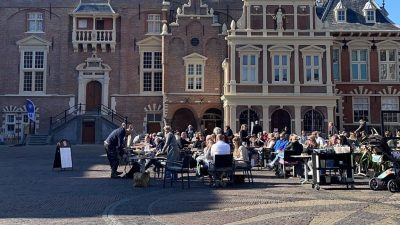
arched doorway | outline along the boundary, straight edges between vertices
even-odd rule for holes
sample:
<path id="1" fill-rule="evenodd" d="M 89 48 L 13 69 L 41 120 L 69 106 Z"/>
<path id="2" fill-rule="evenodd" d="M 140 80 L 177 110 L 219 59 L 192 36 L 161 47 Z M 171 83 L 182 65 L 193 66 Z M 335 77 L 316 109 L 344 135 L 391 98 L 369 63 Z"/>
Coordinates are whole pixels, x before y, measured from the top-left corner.
<path id="1" fill-rule="evenodd" d="M 204 129 L 205 134 L 207 134 L 207 135 L 212 133 L 214 128 L 216 127 L 220 127 L 221 129 L 222 123 L 222 114 L 221 110 L 214 108 L 210 108 L 212 109 L 208 109 L 204 114 L 202 118 L 201 124 Z"/>
<path id="2" fill-rule="evenodd" d="M 86 87 L 86 111 L 96 111 L 101 104 L 102 86 L 100 82 L 96 81 L 92 81 L 88 83 Z"/>
<path id="3" fill-rule="evenodd" d="M 278 109 L 272 114 L 271 119 L 271 127 L 274 131 L 276 130 L 279 132 L 286 130 L 287 133 L 291 133 L 291 117 L 289 113 L 287 111 L 282 109 Z"/>
<path id="4" fill-rule="evenodd" d="M 185 131 L 189 124 L 191 124 L 196 131 L 197 129 L 197 123 L 193 113 L 192 112 L 192 111 L 186 108 L 182 108 L 178 110 L 174 113 L 171 123 L 172 130 Z"/>
<path id="5" fill-rule="evenodd" d="M 257 113 L 253 110 L 249 108 L 248 108 L 241 113 L 239 117 L 239 123 L 238 130 L 240 127 L 240 125 L 245 124 L 247 124 L 248 132 L 250 132 L 251 127 L 251 123 L 257 121 L 259 121 L 259 117 Z"/>
<path id="6" fill-rule="evenodd" d="M 310 132 L 315 131 L 324 132 L 324 119 L 323 114 L 315 110 L 308 110 L 304 115 L 303 121 L 304 125 L 304 129 L 306 132 Z"/>

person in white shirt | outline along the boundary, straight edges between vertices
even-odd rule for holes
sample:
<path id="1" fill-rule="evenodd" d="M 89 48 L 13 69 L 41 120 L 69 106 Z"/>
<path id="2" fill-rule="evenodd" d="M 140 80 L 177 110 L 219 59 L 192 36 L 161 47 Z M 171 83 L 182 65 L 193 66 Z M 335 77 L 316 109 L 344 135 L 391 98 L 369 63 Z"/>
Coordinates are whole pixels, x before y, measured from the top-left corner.
<path id="1" fill-rule="evenodd" d="M 226 143 L 224 141 L 224 135 L 220 134 L 219 134 L 217 135 L 216 136 L 216 142 L 211 148 L 211 155 L 214 160 L 215 157 L 213 156 L 218 155 L 226 155 L 231 153 L 230 148 L 230 146 Z"/>

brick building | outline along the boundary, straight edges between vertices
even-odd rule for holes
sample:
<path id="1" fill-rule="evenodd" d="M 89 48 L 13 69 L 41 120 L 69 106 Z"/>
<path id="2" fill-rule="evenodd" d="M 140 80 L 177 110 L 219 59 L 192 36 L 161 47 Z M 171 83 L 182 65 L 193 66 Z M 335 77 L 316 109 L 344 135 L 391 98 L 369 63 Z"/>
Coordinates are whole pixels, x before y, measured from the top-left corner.
<path id="1" fill-rule="evenodd" d="M 167 1 L 145 0 L 32 0 L 1 0 L 0 5 L 0 28 L 5 32 L 0 37 L 1 53 L 6 56 L 0 63 L 0 100 L 1 136 L 15 140 L 22 137 L 23 128 L 29 126 L 34 133 L 47 134 L 52 141 L 67 137 L 75 143 L 100 143 L 112 128 L 126 119 L 132 123 L 138 133 L 159 131 L 164 124 L 170 124 L 175 129 L 184 130 L 190 123 L 198 130 L 209 130 L 213 127 L 228 123 L 236 130 L 241 123 L 250 123 L 259 119 L 265 130 L 282 129 L 298 132 L 302 129 L 325 131 L 328 121 L 335 121 L 340 128 L 353 129 L 360 117 L 367 117 L 371 124 L 378 125 L 380 108 L 399 110 L 400 29 L 392 24 L 385 11 L 372 1 L 328 0 L 316 4 L 314 0 L 294 1 L 210 0 L 181 0 Z M 35 122 L 29 120 L 25 103 L 28 98 L 37 106 Z M 395 126 L 399 117 L 390 114 L 387 119 Z"/>
<path id="2" fill-rule="evenodd" d="M 260 119 L 265 130 L 287 130 L 298 133 L 303 129 L 308 132 L 316 130 L 326 132 L 329 121 L 335 122 L 340 129 L 355 130 L 360 119 L 366 119 L 372 126 L 380 128 L 381 119 L 380 114 L 381 110 L 399 110 L 400 72 L 400 29 L 389 20 L 386 10 L 377 6 L 373 0 L 364 0 L 354 1 L 350 0 L 298 1 L 262 1 L 244 0 L 242 16 L 231 23 L 228 37 L 228 58 L 224 63 L 224 113 L 225 124 L 230 124 L 236 131 L 240 124 L 249 124 Z M 389 113 L 384 115 L 385 123 L 393 130 L 399 127 L 399 114 Z"/>

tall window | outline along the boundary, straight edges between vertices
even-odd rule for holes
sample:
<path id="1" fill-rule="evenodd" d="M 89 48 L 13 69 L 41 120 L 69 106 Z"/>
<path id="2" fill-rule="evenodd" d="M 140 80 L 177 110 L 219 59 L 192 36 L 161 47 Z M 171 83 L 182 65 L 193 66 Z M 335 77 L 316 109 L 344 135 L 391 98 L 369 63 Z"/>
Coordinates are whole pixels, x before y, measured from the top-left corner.
<path id="1" fill-rule="evenodd" d="M 305 58 L 304 68 L 305 72 L 305 81 L 308 83 L 317 83 L 321 82 L 321 67 L 320 56 L 318 55 L 306 55 Z"/>
<path id="2" fill-rule="evenodd" d="M 397 97 L 381 97 L 381 109 L 384 110 L 396 111 L 399 110 L 399 98 Z M 384 122 L 399 122 L 398 114 L 396 113 L 384 113 L 383 118 Z"/>
<path id="3" fill-rule="evenodd" d="M 189 90 L 197 90 L 195 91 L 203 90 L 204 65 L 200 63 L 188 63 L 186 69 L 186 89 Z"/>
<path id="4" fill-rule="evenodd" d="M 311 110 L 307 112 L 304 115 L 303 124 L 304 122 L 304 130 L 308 132 L 316 131 L 320 131 L 320 132 L 324 131 L 324 119 L 323 115 L 319 112 L 315 110 Z"/>
<path id="5" fill-rule="evenodd" d="M 395 81 L 396 79 L 396 50 L 394 49 L 383 49 L 385 50 L 380 50 L 380 56 L 379 61 L 380 59 L 380 79 L 384 81 Z"/>
<path id="6" fill-rule="evenodd" d="M 368 79 L 368 74 L 367 63 L 368 59 L 367 55 L 368 53 L 367 49 L 356 49 L 352 50 L 352 59 L 351 66 L 352 80 L 355 81 L 367 81 Z"/>
<path id="7" fill-rule="evenodd" d="M 33 13 L 28 13 L 27 18 L 27 26 L 28 24 L 27 31 L 30 32 L 43 32 L 43 13 L 37 12 L 31 12 Z"/>
<path id="8" fill-rule="evenodd" d="M 162 91 L 162 67 L 161 56 L 162 58 L 161 52 L 144 52 L 143 55 L 142 67 L 143 73 L 143 92 L 158 92 Z"/>
<path id="9" fill-rule="evenodd" d="M 333 50 L 333 55 L 332 59 L 333 65 L 332 64 L 333 70 L 333 77 L 335 81 L 340 81 L 340 50 L 336 48 L 334 49 Z"/>
<path id="10" fill-rule="evenodd" d="M 289 70 L 290 69 L 289 62 L 289 56 L 287 55 L 274 55 L 273 58 L 273 76 L 274 82 L 287 82 L 289 81 L 289 77 L 288 79 L 290 73 Z"/>
<path id="11" fill-rule="evenodd" d="M 256 82 L 257 74 L 257 56 L 255 55 L 242 55 L 241 60 L 241 82 L 246 83 L 251 83 Z"/>
<path id="12" fill-rule="evenodd" d="M 353 120 L 354 122 L 358 122 L 361 119 L 368 119 L 369 115 L 369 98 L 367 97 L 354 97 L 353 100 Z"/>
<path id="13" fill-rule="evenodd" d="M 147 18 L 148 32 L 148 33 L 159 34 L 161 33 L 161 19 L 160 14 L 149 14 Z"/>
<path id="14" fill-rule="evenodd" d="M 43 92 L 44 90 L 44 86 L 45 56 L 44 51 L 24 51 L 23 54 L 23 91 L 26 92 Z"/>

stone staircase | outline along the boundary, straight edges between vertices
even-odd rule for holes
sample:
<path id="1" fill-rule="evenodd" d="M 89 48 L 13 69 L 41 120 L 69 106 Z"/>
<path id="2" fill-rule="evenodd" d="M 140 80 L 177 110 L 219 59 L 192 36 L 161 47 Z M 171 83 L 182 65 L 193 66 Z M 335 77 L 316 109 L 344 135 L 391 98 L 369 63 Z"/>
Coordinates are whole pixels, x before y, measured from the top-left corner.
<path id="1" fill-rule="evenodd" d="M 29 135 L 27 138 L 26 146 L 27 145 L 47 145 L 48 143 L 49 135 L 45 134 L 36 134 L 34 135 Z"/>

